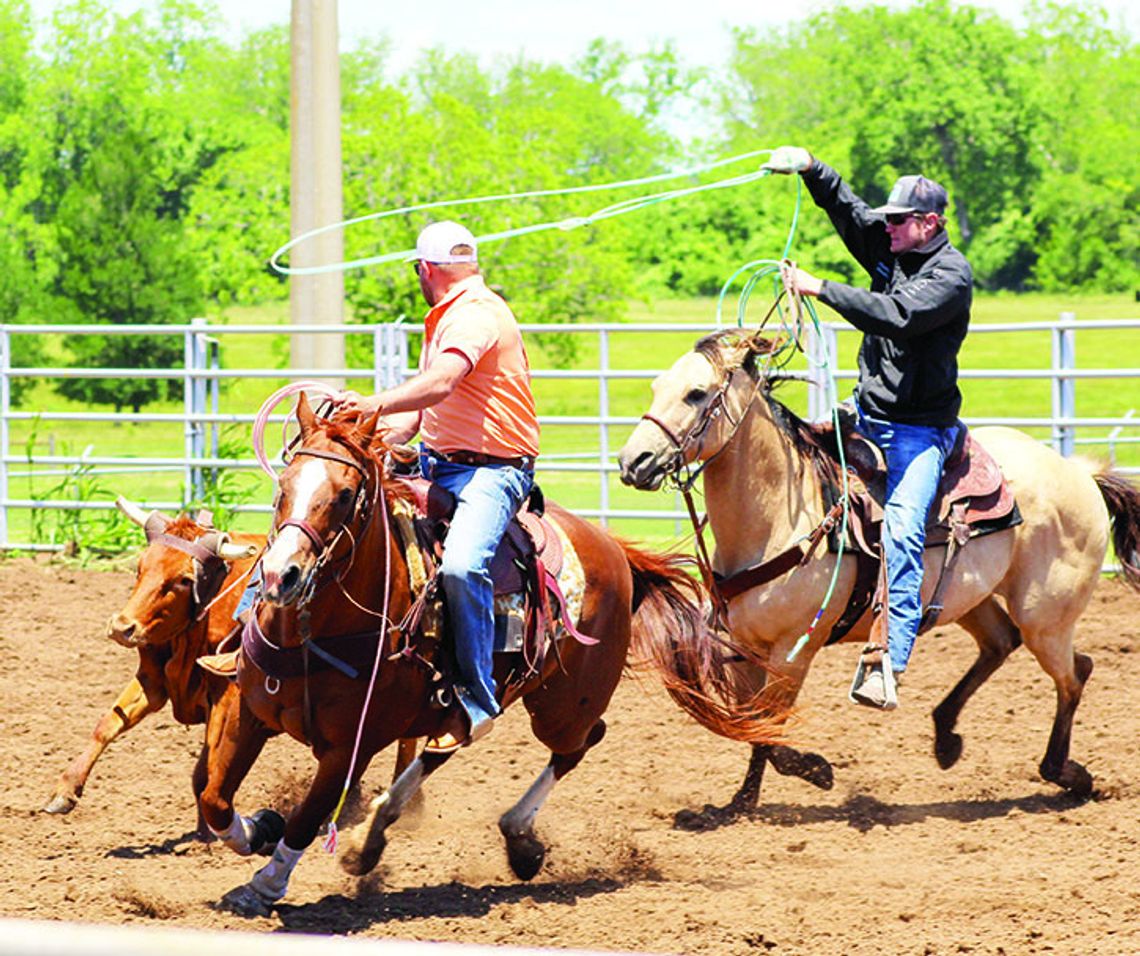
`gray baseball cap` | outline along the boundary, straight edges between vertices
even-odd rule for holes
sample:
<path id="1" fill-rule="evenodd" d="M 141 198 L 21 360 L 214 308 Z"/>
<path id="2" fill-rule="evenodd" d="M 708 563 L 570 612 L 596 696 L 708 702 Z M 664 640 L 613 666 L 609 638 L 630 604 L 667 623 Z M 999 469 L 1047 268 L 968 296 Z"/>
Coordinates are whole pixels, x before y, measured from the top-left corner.
<path id="1" fill-rule="evenodd" d="M 945 212 L 948 202 L 947 192 L 941 185 L 920 175 L 907 175 L 899 178 L 892 188 L 886 204 L 871 211 L 878 214 L 897 214 L 913 212 L 935 212 L 941 215 Z"/>

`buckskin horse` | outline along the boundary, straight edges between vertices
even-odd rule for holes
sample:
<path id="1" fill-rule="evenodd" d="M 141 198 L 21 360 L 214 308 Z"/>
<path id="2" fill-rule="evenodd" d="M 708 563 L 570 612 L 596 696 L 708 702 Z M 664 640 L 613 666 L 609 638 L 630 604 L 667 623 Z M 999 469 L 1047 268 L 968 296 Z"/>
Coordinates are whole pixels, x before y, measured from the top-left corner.
<path id="1" fill-rule="evenodd" d="M 146 532 L 147 546 L 139 556 L 134 587 L 124 606 L 107 621 L 106 636 L 123 646 L 138 650 L 137 672 L 96 725 L 85 749 L 66 767 L 44 809 L 48 813 L 68 813 L 76 806 L 95 763 L 111 743 L 170 701 L 174 720 L 186 725 L 207 724 L 230 683 L 195 666 L 196 658 L 213 652 L 235 628 L 232 616 L 243 590 L 243 583 L 264 543 L 264 536 L 218 532 L 207 517 L 182 515 L 172 518 L 155 511 L 148 513 L 120 496 L 115 505 Z M 210 735 L 208 730 L 191 780 L 196 800 L 205 782 Z M 209 831 L 199 817 L 198 837 L 209 838 Z"/>
<path id="2" fill-rule="evenodd" d="M 772 729 L 788 716 L 813 658 L 844 613 L 857 578 L 855 555 L 843 555 L 830 602 L 825 599 L 838 559 L 828 548 L 802 547 L 801 542 L 819 541 L 827 529 L 826 476 L 815 433 L 772 395 L 771 363 L 780 346 L 776 340 L 735 330 L 708 335 L 654 382 L 652 404 L 618 455 L 622 481 L 640 489 L 656 489 L 670 476 L 702 476 L 708 526 L 716 543 L 710 569 L 717 577 L 734 578 L 744 569 L 772 569 L 725 601 L 730 649 L 712 645 L 695 630 L 695 643 L 686 645 L 674 635 L 660 634 L 648 650 L 676 701 L 713 732 L 752 743 L 751 759 L 742 784 L 724 811 L 731 815 L 755 809 L 766 764 L 828 790 L 833 782 L 832 767 L 822 755 L 794 750 Z M 1090 794 L 1093 778 L 1069 755 L 1073 718 L 1093 663 L 1073 648 L 1074 629 L 1100 577 L 1110 532 L 1127 582 L 1140 590 L 1140 492 L 1122 476 L 1079 459 L 1066 459 L 1024 433 L 1005 427 L 984 427 L 969 432 L 998 463 L 1020 509 L 1021 524 L 966 542 L 946 576 L 940 621 L 961 624 L 978 643 L 978 657 L 933 713 L 935 758 L 944 770 L 956 764 L 963 745 L 955 726 L 964 704 L 1022 642 L 1055 684 L 1058 705 L 1040 772 L 1042 777 L 1077 795 Z M 923 597 L 927 607 L 943 562 L 941 548 L 927 550 Z M 873 616 L 868 609 L 841 639 L 867 641 Z"/>
<path id="3" fill-rule="evenodd" d="M 212 830 L 243 856 L 273 837 L 261 821 L 234 813 L 233 790 L 272 732 L 282 730 L 310 746 L 319 765 L 307 793 L 290 815 L 269 864 L 223 898 L 222 905 L 243 915 L 264 915 L 284 896 L 295 864 L 336 808 L 343 789 L 358 779 L 372 756 L 398 738 L 436 735 L 447 712 L 432 705 L 433 677 L 442 659 L 439 642 L 426 639 L 409 614 L 415 601 L 409 564 L 419 559 L 400 535 L 395 510 L 407 503 L 407 491 L 384 473 L 385 442 L 375 432 L 377 416 L 361 420 L 316 417 L 302 394 L 296 412 L 301 434 L 280 479 L 269 546 L 262 558 L 263 596 L 245 636 L 239 673 L 240 703 L 212 752 L 201 808 Z M 505 707 L 522 698 L 530 715 L 532 734 L 550 750 L 550 761 L 528 791 L 499 821 L 513 872 L 529 880 L 540 868 L 546 850 L 533 831 L 534 818 L 553 788 L 605 734 L 604 713 L 625 666 L 632 629 L 703 627 L 702 615 L 685 559 L 651 554 L 632 547 L 561 508 L 550 504 L 546 510 L 580 562 L 584 587 L 575 627 L 582 639 L 564 638 L 522 685 L 509 681 Z M 372 870 L 384 849 L 386 832 L 422 782 L 451 756 L 423 752 L 373 804 L 368 818 L 346 836 L 348 847 L 341 864 L 357 876 Z M 501 684 L 522 655 L 498 654 L 495 673 Z"/>

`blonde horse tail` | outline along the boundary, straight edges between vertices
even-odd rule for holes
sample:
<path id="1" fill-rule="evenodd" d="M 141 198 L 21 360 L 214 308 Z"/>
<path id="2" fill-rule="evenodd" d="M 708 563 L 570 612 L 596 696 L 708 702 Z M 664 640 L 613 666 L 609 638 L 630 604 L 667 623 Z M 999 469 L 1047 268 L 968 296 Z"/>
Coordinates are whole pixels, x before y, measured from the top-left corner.
<path id="1" fill-rule="evenodd" d="M 1124 578 L 1135 590 L 1140 591 L 1140 489 L 1119 473 L 1111 471 L 1100 471 L 1093 476 L 1109 510 L 1112 523 L 1114 549 Z"/>
<path id="2" fill-rule="evenodd" d="M 728 665 L 733 661 L 752 656 L 713 631 L 708 625 L 704 590 L 690 573 L 694 560 L 681 554 L 653 554 L 620 541 L 633 575 L 633 630 L 631 646 L 631 668 L 656 670 L 673 700 L 700 724 L 720 736 L 756 744 L 773 744 L 783 739 L 783 729 L 788 713 L 786 707 L 769 701 L 763 691 L 745 699 L 737 690 Z"/>

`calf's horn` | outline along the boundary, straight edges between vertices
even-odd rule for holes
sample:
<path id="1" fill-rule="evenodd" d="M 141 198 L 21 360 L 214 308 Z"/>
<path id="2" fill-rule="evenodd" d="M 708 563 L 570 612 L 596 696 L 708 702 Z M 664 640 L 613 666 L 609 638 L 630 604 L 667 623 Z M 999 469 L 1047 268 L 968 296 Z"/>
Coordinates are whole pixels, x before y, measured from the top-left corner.
<path id="1" fill-rule="evenodd" d="M 120 494 L 115 500 L 115 504 L 119 511 L 123 513 L 130 520 L 141 527 L 145 527 L 148 516 L 138 505 L 130 501 Z"/>
<path id="2" fill-rule="evenodd" d="M 116 507 L 129 519 L 145 530 L 149 542 L 153 535 L 162 533 L 171 520 L 156 509 L 146 514 L 138 505 L 119 495 L 116 499 Z"/>
<path id="3" fill-rule="evenodd" d="M 222 558 L 226 560 L 238 560 L 254 556 L 259 550 L 257 546 L 252 544 L 242 545 L 230 541 L 224 537 L 220 542 L 217 549 L 217 554 Z"/>

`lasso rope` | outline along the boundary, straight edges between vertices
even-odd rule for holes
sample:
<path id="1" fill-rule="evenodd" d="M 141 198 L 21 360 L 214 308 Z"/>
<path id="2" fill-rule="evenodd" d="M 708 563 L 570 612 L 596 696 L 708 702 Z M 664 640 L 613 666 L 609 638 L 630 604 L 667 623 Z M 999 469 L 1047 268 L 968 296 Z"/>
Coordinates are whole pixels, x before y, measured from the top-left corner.
<path id="1" fill-rule="evenodd" d="M 390 623 L 388 617 L 391 593 L 391 562 L 386 559 L 381 620 L 381 631 L 378 638 L 377 650 L 356 733 L 349 765 L 339 799 L 331 815 L 323 848 L 330 854 L 335 854 L 338 844 L 337 820 L 346 800 L 359 756 L 363 733 L 369 708 L 373 695 Z M 373 471 L 376 475 L 378 504 L 382 515 L 383 527 L 382 539 L 388 548 L 390 538 L 388 509 L 384 497 L 382 484 L 378 471 Z M 348 594 L 342 587 L 342 593 Z"/>
<path id="2" fill-rule="evenodd" d="M 313 380 L 302 380 L 285 385 L 271 394 L 263 403 L 255 417 L 252 430 L 252 444 L 255 457 L 261 468 L 277 484 L 278 476 L 269 461 L 264 448 L 264 433 L 273 409 L 286 397 L 310 390 L 319 392 L 331 399 L 338 397 L 342 392 L 324 382 Z M 289 417 L 288 415 L 283 425 L 283 444 Z"/>
<path id="3" fill-rule="evenodd" d="M 688 177 L 771 153 L 771 149 L 762 149 L 680 171 L 618 182 L 437 201 L 413 205 L 369 214 L 314 229 L 296 237 L 275 251 L 269 260 L 269 265 L 282 275 L 316 275 L 396 261 L 403 261 L 414 255 L 414 248 L 334 263 L 311 266 L 286 266 L 280 263 L 281 257 L 303 243 L 324 234 L 367 222 L 424 210 L 516 200 L 579 194 L 639 186 Z M 576 216 L 477 236 L 477 242 L 484 243 L 555 229 L 566 231 L 588 225 L 652 205 L 705 191 L 735 187 L 766 177 L 771 171 L 762 169 L 697 186 L 683 187 L 619 201 L 584 216 Z"/>

